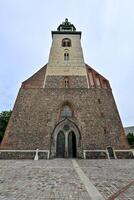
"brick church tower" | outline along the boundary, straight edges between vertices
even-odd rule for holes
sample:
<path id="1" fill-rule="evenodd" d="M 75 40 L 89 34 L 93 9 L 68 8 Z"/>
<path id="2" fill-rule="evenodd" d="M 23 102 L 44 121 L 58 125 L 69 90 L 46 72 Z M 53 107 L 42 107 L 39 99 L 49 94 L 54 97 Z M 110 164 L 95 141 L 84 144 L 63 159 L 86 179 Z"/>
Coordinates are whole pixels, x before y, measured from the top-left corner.
<path id="1" fill-rule="evenodd" d="M 76 28 L 66 19 L 57 29 L 57 31 L 52 31 L 52 45 L 50 51 L 49 62 L 30 78 L 23 82 L 16 100 L 10 120 L 1 145 L 1 149 L 28 150 L 42 149 L 50 151 L 50 157 L 83 157 L 83 150 L 105 150 L 109 147 L 112 155 L 112 149 L 130 149 L 126 139 L 121 121 L 114 99 L 110 85 L 108 80 L 97 72 L 84 62 L 83 54 L 81 46 L 81 32 L 76 30 Z"/>

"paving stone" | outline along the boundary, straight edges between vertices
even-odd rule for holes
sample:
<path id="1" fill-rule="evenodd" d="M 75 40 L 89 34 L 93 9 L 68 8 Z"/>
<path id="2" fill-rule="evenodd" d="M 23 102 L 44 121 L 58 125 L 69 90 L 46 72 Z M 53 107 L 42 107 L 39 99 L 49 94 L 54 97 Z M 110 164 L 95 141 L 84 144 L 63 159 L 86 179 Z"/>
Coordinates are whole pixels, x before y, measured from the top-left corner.
<path id="1" fill-rule="evenodd" d="M 124 187 L 132 181 L 134 180 L 134 160 L 85 160 L 83 163 L 83 160 L 78 160 L 78 162 L 82 169 L 88 177 L 97 188 L 102 194 L 105 198 L 106 199 L 107 199 L 114 194 Z M 122 197 L 117 197 L 116 200 L 127 200 L 130 198 L 130 199 L 134 200 L 134 190 L 132 190 L 131 188 L 124 192 L 124 196 L 126 192 L 126 196 L 124 198 Z"/>
<path id="2" fill-rule="evenodd" d="M 51 160 L 41 160 L 37 161 L 29 160 L 0 160 L 0 200 L 55 200 L 89 200 L 89 196 L 83 184 L 77 174 L 72 164 L 72 161 L 68 159 L 55 159 Z M 134 165 L 134 161 L 132 160 L 77 160 L 79 165 L 85 174 L 96 187 L 105 198 L 107 200 L 108 198 L 130 182 L 134 180 L 134 171 L 133 173 Z M 115 200 L 134 200 L 134 185 L 131 185 L 127 190 L 118 196 Z"/>
<path id="3" fill-rule="evenodd" d="M 0 167 L 1 172 L 0 177 L 0 183 L 1 181 L 0 190 L 0 199 L 7 200 L 11 199 L 16 200 L 21 199 L 28 199 L 32 200 L 36 199 L 83 199 L 81 194 L 87 193 L 83 185 L 80 181 L 76 173 L 74 168 L 73 168 L 71 160 L 57 159 L 55 160 L 45 161 L 31 161 L 27 160 L 17 161 L 5 161 L 1 160 Z"/>

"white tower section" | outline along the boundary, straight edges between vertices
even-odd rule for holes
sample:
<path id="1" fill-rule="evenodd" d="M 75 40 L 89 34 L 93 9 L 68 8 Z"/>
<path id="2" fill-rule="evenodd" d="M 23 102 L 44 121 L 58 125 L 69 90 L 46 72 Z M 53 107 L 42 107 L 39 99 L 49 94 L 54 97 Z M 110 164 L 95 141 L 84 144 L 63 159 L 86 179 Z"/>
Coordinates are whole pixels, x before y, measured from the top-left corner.
<path id="1" fill-rule="evenodd" d="M 66 21 L 64 22 L 59 26 L 57 31 L 52 31 L 52 39 L 53 37 L 52 45 L 50 50 L 49 59 L 47 66 L 45 82 L 45 87 L 49 87 L 51 85 L 52 87 L 52 78 L 58 77 L 54 80 L 56 81 L 60 80 L 59 81 L 66 76 L 70 77 L 71 79 L 77 78 L 75 77 L 82 79 L 79 81 L 85 82 L 82 87 L 88 87 L 88 84 L 87 73 L 84 61 L 82 48 L 81 47 L 81 32 L 76 31 L 75 27 L 66 19 Z M 50 80 L 51 78 L 51 82 L 50 84 Z M 77 87 L 76 84 L 75 87 Z"/>

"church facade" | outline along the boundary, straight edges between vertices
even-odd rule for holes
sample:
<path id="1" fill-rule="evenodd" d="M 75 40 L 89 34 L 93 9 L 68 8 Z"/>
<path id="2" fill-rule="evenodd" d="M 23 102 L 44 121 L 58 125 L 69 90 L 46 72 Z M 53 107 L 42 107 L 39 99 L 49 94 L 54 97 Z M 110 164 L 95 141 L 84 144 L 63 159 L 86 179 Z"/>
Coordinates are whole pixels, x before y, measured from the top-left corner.
<path id="1" fill-rule="evenodd" d="M 50 157 L 83 157 L 83 150 L 104 150 L 108 148 L 115 149 L 129 149 L 129 147 L 115 102 L 110 84 L 108 80 L 84 62 L 83 52 L 81 46 L 81 32 L 76 30 L 75 26 L 66 20 L 57 29 L 57 31 L 52 31 L 52 45 L 50 51 L 48 63 L 44 66 L 36 73 L 27 80 L 23 82 L 18 94 L 9 123 L 7 128 L 1 145 L 1 149 L 20 150 L 28 149 L 30 150 L 39 149 L 50 150 Z"/>

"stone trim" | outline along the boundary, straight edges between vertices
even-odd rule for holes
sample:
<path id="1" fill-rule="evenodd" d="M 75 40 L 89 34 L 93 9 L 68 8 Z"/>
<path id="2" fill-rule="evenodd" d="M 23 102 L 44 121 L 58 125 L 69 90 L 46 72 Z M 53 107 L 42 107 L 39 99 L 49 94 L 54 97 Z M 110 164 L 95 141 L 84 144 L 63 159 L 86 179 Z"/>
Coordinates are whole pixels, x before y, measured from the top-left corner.
<path id="1" fill-rule="evenodd" d="M 81 181 L 84 185 L 89 195 L 89 199 L 92 200 L 104 200 L 104 198 L 97 188 L 95 187 L 83 171 L 78 164 L 76 160 L 72 160 L 72 162 L 73 166 L 79 177 Z"/>
<path id="2" fill-rule="evenodd" d="M 81 37 L 81 33 L 82 35 L 81 31 L 73 31 L 75 32 L 69 31 L 51 31 L 52 37 L 53 39 L 53 35 L 56 34 L 60 34 L 64 35 L 62 34 L 73 35 L 80 35 L 80 39 Z"/>
<path id="3" fill-rule="evenodd" d="M 51 146 L 51 151 L 52 157 L 55 157 L 56 156 L 57 140 L 58 133 L 61 131 L 63 131 L 65 136 L 65 157 L 68 157 L 68 136 L 71 131 L 73 131 L 76 137 L 76 143 L 77 153 L 76 151 L 77 157 L 79 157 L 79 153 L 80 145 L 81 135 L 79 130 L 76 124 L 67 118 L 66 118 L 60 122 L 56 125 L 52 135 L 51 138 L 52 139 Z M 65 132 L 64 127 L 65 125 L 69 125 L 70 129 L 66 131 Z"/>

